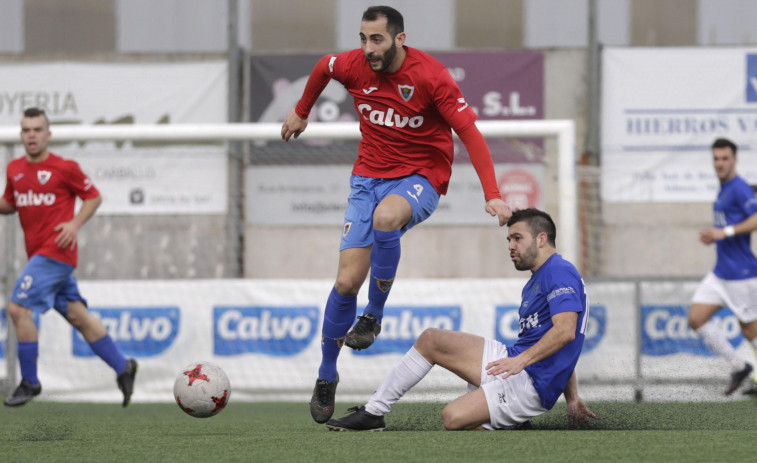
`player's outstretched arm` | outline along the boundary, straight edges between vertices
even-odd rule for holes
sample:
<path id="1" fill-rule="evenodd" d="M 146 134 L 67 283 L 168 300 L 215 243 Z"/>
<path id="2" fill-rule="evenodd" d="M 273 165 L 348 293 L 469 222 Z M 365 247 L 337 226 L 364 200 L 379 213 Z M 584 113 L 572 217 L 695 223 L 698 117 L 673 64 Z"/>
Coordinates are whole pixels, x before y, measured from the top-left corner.
<path id="1" fill-rule="evenodd" d="M 578 391 L 576 372 L 574 370 L 566 386 L 564 393 L 567 405 L 567 414 L 570 427 L 587 427 L 590 423 L 590 418 L 597 419 L 597 416 L 589 410 L 583 399 L 579 396 Z"/>
<path id="2" fill-rule="evenodd" d="M 485 211 L 491 215 L 499 217 L 499 225 L 504 226 L 512 214 L 510 207 L 502 200 L 499 189 L 497 185 L 491 155 L 487 144 L 483 136 L 474 123 L 472 125 L 457 133 L 464 144 L 484 190 L 486 202 Z"/>

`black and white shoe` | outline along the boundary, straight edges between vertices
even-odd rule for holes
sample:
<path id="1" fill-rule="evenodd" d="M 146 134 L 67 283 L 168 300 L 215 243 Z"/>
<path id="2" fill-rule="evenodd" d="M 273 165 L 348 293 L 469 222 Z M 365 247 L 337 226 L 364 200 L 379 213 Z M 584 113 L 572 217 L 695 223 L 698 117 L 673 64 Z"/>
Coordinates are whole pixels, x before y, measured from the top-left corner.
<path id="1" fill-rule="evenodd" d="M 22 380 L 11 396 L 7 397 L 3 403 L 7 406 L 19 406 L 23 405 L 33 398 L 41 393 L 41 383 L 34 387 L 28 380 Z"/>
<path id="2" fill-rule="evenodd" d="M 338 373 L 333 382 L 329 382 L 325 379 L 317 379 L 310 402 L 310 409 L 312 418 L 318 423 L 325 423 L 330 419 L 334 412 L 336 387 L 339 381 Z"/>
<path id="3" fill-rule="evenodd" d="M 384 417 L 371 414 L 365 410 L 365 406 L 348 408 L 348 411 L 352 413 L 342 418 L 329 420 L 326 425 L 331 431 L 384 431 L 386 427 Z"/>
<path id="4" fill-rule="evenodd" d="M 745 379 L 749 376 L 753 369 L 752 365 L 747 363 L 743 369 L 732 373 L 731 376 L 731 382 L 728 388 L 725 393 L 726 396 L 730 395 L 739 388 Z"/>
<path id="5" fill-rule="evenodd" d="M 359 316 L 357 322 L 347 334 L 345 338 L 345 345 L 353 349 L 358 350 L 365 349 L 371 346 L 381 331 L 381 326 L 374 315 L 370 314 Z"/>

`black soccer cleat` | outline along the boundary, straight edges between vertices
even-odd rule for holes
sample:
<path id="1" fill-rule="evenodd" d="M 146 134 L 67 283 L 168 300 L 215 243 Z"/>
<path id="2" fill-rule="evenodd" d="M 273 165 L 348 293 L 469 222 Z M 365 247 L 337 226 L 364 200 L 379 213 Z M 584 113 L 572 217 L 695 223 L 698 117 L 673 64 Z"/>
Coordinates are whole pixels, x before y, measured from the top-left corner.
<path id="1" fill-rule="evenodd" d="M 339 376 L 338 374 L 332 383 L 324 379 L 317 379 L 315 385 L 310 403 L 311 416 L 316 422 L 321 424 L 326 422 L 330 419 L 334 412 L 336 387 L 339 381 Z"/>
<path id="2" fill-rule="evenodd" d="M 128 359 L 124 371 L 119 374 L 117 378 L 117 383 L 119 388 L 123 394 L 123 399 L 122 406 L 127 407 L 130 401 L 131 396 L 133 392 L 135 377 L 138 367 L 138 365 L 135 359 Z"/>
<path id="3" fill-rule="evenodd" d="M 749 376 L 753 369 L 752 365 L 747 363 L 743 369 L 735 372 L 731 374 L 731 382 L 728 388 L 725 393 L 726 396 L 730 395 L 739 388 L 743 381 Z"/>
<path id="4" fill-rule="evenodd" d="M 358 350 L 365 349 L 371 346 L 381 331 L 381 325 L 377 321 L 376 317 L 370 313 L 358 317 L 358 321 L 348 333 L 345 338 L 345 345 L 353 349 Z"/>
<path id="5" fill-rule="evenodd" d="M 329 430 L 336 431 L 384 431 L 386 427 L 384 417 L 371 414 L 365 410 L 365 406 L 348 408 L 348 411 L 352 413 L 342 418 L 329 420 L 326 425 Z"/>
<path id="6" fill-rule="evenodd" d="M 7 406 L 19 406 L 23 405 L 29 401 L 35 396 L 39 395 L 42 389 L 40 384 L 33 386 L 28 380 L 22 380 L 11 396 L 7 397 L 3 403 Z"/>

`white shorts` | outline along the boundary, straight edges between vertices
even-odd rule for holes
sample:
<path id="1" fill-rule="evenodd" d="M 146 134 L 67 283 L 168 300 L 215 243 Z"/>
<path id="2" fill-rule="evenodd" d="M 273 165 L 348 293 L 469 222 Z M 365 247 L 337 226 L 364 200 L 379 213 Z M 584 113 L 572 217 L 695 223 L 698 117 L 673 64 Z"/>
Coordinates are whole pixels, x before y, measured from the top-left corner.
<path id="1" fill-rule="evenodd" d="M 719 278 L 710 272 L 703 279 L 693 297 L 692 302 L 695 303 L 708 304 L 728 307 L 742 323 L 749 323 L 757 320 L 757 278 L 753 278 L 740 280 L 726 280 Z"/>
<path id="2" fill-rule="evenodd" d="M 482 426 L 487 429 L 507 429 L 540 415 L 548 410 L 541 405 L 541 399 L 533 385 L 532 378 L 525 370 L 517 374 L 504 379 L 499 376 L 489 375 L 484 367 L 489 363 L 508 356 L 506 346 L 495 340 L 485 338 L 481 369 L 481 388 L 485 394 L 491 422 Z M 467 390 L 472 391 L 478 388 L 470 383 Z"/>

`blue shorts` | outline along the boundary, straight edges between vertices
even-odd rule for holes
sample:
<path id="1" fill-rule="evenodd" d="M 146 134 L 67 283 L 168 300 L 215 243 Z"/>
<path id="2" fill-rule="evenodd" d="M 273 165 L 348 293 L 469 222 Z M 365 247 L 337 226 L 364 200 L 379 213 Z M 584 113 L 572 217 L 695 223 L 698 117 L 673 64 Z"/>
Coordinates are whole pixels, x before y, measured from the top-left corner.
<path id="1" fill-rule="evenodd" d="M 393 179 L 385 179 L 364 177 L 352 175 L 350 180 L 351 190 L 348 200 L 341 240 L 340 250 L 352 248 L 361 248 L 370 246 L 374 243 L 373 224 L 373 213 L 378 204 L 387 196 L 391 194 L 397 194 L 407 199 L 412 208 L 412 216 L 409 222 L 401 230 L 403 234 L 411 228 L 427 219 L 434 211 L 438 204 L 440 195 L 423 175 L 414 175 Z"/>
<path id="2" fill-rule="evenodd" d="M 68 264 L 44 256 L 36 255 L 31 257 L 17 280 L 9 301 L 38 313 L 44 313 L 52 307 L 64 316 L 68 315 L 68 301 L 81 301 L 86 305 L 86 301 L 80 294 L 76 280 L 73 276 L 74 267 Z"/>

